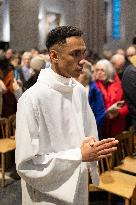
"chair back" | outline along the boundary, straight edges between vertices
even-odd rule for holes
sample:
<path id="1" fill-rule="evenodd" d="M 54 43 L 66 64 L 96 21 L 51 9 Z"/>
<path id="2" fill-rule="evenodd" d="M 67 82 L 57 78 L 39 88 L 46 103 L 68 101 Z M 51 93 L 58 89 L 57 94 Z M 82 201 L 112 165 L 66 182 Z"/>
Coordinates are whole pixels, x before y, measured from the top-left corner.
<path id="1" fill-rule="evenodd" d="M 135 188 L 133 192 L 131 203 L 131 205 L 136 205 L 136 185 Z"/>
<path id="2" fill-rule="evenodd" d="M 128 156 L 132 155 L 133 151 L 133 133 L 130 131 L 125 131 L 115 137 L 119 142 L 117 146 L 117 150 L 113 153 L 113 162 L 114 166 L 117 166 L 121 164 L 123 159 Z"/>
<path id="3" fill-rule="evenodd" d="M 0 132 L 1 138 L 8 138 L 9 136 L 9 126 L 8 119 L 6 118 L 0 118 Z"/>
<path id="4" fill-rule="evenodd" d="M 16 120 L 16 115 L 14 114 L 8 117 L 8 123 L 9 125 L 8 124 L 9 128 L 9 136 L 15 136 Z"/>
<path id="5" fill-rule="evenodd" d="M 98 163 L 98 166 L 99 174 L 104 173 L 106 171 L 110 171 L 112 168 L 112 157 L 105 157 L 107 158 L 100 159 Z"/>

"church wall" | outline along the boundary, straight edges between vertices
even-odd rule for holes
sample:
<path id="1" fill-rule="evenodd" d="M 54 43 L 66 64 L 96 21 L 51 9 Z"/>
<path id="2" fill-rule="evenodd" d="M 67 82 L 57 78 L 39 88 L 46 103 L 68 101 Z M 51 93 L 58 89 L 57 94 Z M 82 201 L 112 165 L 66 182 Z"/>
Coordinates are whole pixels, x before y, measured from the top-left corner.
<path id="1" fill-rule="evenodd" d="M 17 50 L 27 50 L 33 47 L 37 47 L 41 49 L 45 48 L 45 44 L 46 36 L 48 31 L 46 21 L 46 16 L 47 12 L 59 13 L 61 17 L 60 21 L 60 25 L 64 25 L 67 24 L 71 25 L 75 25 L 81 28 L 84 32 L 84 37 L 87 47 L 100 54 L 102 53 L 103 47 L 112 49 L 113 51 L 120 47 L 125 48 L 129 45 L 132 41 L 133 36 L 136 30 L 136 5 L 134 0 L 121 0 L 121 40 L 113 40 L 111 33 L 111 21 L 112 15 L 111 0 L 47 0 L 3 0 L 6 2 L 10 1 L 9 9 L 10 19 L 9 23 L 10 29 L 10 33 L 5 32 L 7 28 L 5 25 L 8 25 L 4 21 L 5 17 L 3 16 L 6 15 L 8 20 L 8 7 L 6 3 L 6 9 L 1 7 L 0 8 L 0 40 L 5 41 L 4 33 L 7 39 L 9 34 L 10 42 L 10 47 Z M 109 2 L 108 16 L 106 16 L 107 20 L 103 18 L 105 18 L 104 5 L 104 1 Z M 105 31 L 107 34 L 107 42 L 104 42 Z M 42 15 L 39 14 L 40 9 Z"/>
<path id="2" fill-rule="evenodd" d="M 11 20 L 10 18 L 11 26 L 11 37 L 10 46 L 15 49 L 20 50 L 26 50 L 36 46 L 42 49 L 45 47 L 45 43 L 47 31 L 46 20 L 46 13 L 51 12 L 57 13 L 61 15 L 60 25 L 67 25 L 65 24 L 74 25 L 80 27 L 84 32 L 84 38 L 88 48 L 94 49 L 95 52 L 100 52 L 103 44 L 102 32 L 100 31 L 102 28 L 101 24 L 102 20 L 101 16 L 102 12 L 102 7 L 103 1 L 99 0 L 68 0 L 40 0 L 42 1 L 34 0 L 21 0 L 23 1 L 17 0 L 11 0 L 10 3 L 10 12 Z M 93 22 L 92 19 L 92 12 L 96 17 L 96 19 L 93 15 Z M 39 16 L 39 5 L 41 11 Z M 101 12 L 97 12 L 98 8 Z M 99 32 L 96 31 L 99 30 Z M 93 33 L 92 31 L 93 28 Z M 98 40 L 99 37 L 99 42 Z"/>
<path id="3" fill-rule="evenodd" d="M 2 32 L 3 28 L 2 23 L 3 18 L 2 17 L 2 4 L 0 7 L 0 42 L 2 39 L 2 34 L 3 36 Z"/>
<path id="4" fill-rule="evenodd" d="M 132 43 L 132 39 L 136 30 L 136 5 L 134 0 L 122 0 L 121 3 L 121 39 L 119 40 L 114 40 L 111 35 L 111 28 L 112 22 L 111 17 L 112 19 L 112 13 L 111 0 L 108 0 L 109 4 L 108 17 L 107 22 L 108 20 L 107 36 L 108 34 L 107 40 L 108 40 L 104 47 L 107 48 L 111 49 L 113 52 L 117 50 L 116 49 L 120 48 L 124 48 L 125 49 Z"/>
<path id="5" fill-rule="evenodd" d="M 10 23 L 11 21 L 10 28 L 10 47 L 17 50 L 25 50 L 29 49 L 38 45 L 38 18 L 39 4 L 39 0 L 11 0 L 10 3 Z"/>

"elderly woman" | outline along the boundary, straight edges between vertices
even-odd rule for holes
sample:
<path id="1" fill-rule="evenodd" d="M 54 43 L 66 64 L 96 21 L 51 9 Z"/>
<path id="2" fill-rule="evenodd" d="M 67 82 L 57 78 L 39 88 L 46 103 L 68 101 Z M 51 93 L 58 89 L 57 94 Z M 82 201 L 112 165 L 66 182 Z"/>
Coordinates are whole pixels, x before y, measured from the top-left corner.
<path id="1" fill-rule="evenodd" d="M 32 56 L 30 52 L 24 52 L 23 56 L 22 54 L 21 70 L 20 75 L 22 72 L 22 79 L 21 79 L 23 83 L 23 84 L 29 80 L 32 74 L 32 70 L 30 66 L 30 63 Z"/>
<path id="2" fill-rule="evenodd" d="M 86 61 L 85 62 L 83 67 L 83 71 L 80 75 L 77 80 L 83 85 L 86 87 L 86 90 L 90 106 L 94 114 L 96 120 L 98 132 L 99 138 L 100 140 L 103 139 L 102 132 L 103 124 L 105 116 L 105 109 L 103 96 L 99 88 L 98 89 L 96 84 L 95 77 L 95 72 L 94 68 L 90 62 Z"/>
<path id="3" fill-rule="evenodd" d="M 17 102 L 21 96 L 23 92 L 24 89 L 25 90 L 26 90 L 35 84 L 37 80 L 41 69 L 44 69 L 46 65 L 46 63 L 43 56 L 42 55 L 38 55 L 34 57 L 33 57 L 30 62 L 30 64 L 32 71 L 31 76 L 28 81 L 25 82 L 23 88 L 23 90 L 22 90 L 22 89 L 18 83 L 19 82 L 15 79 L 14 78 L 13 85 L 14 92 Z"/>
<path id="4" fill-rule="evenodd" d="M 123 90 L 121 85 L 121 81 L 120 81 L 118 76 L 112 65 L 108 60 L 104 59 L 98 61 L 95 68 L 96 70 L 97 86 L 101 91 L 103 93 L 104 101 L 106 109 L 106 115 L 104 129 L 104 138 L 111 137 L 115 136 L 125 130 L 126 122 L 126 116 L 128 113 L 128 109 L 127 105 L 124 101 L 124 97 Z"/>

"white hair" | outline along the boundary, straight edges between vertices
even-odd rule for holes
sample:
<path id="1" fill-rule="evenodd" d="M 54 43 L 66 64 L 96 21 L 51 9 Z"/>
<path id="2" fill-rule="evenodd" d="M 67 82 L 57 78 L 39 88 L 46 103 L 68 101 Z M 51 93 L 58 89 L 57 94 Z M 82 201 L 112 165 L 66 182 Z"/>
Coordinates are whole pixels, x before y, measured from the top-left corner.
<path id="1" fill-rule="evenodd" d="M 118 61 L 122 61 L 120 62 L 125 63 L 125 57 L 121 54 L 116 54 L 114 55 L 113 55 L 111 59 L 111 63 L 116 63 Z"/>
<path id="2" fill-rule="evenodd" d="M 22 59 L 26 57 L 30 58 L 31 60 L 32 56 L 31 52 L 27 52 L 27 51 L 23 53 L 22 58 Z"/>
<path id="3" fill-rule="evenodd" d="M 31 61 L 32 56 L 31 52 L 27 52 L 27 51 L 23 53 L 22 58 L 21 65 L 24 66 L 24 62 L 22 61 L 26 58 L 29 58 Z"/>
<path id="4" fill-rule="evenodd" d="M 115 72 L 116 72 L 113 66 L 110 61 L 109 61 L 106 59 L 101 59 L 103 60 L 99 60 L 96 64 L 97 65 L 95 66 L 100 65 L 102 66 L 104 70 L 107 75 L 107 81 L 112 82 L 113 81 L 115 76 Z"/>

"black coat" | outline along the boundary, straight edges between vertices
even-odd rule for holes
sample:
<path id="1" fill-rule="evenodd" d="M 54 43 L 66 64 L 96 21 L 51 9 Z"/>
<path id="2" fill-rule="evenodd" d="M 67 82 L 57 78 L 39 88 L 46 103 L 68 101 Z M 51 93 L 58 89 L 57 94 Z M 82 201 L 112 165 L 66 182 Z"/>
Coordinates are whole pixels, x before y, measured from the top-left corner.
<path id="1" fill-rule="evenodd" d="M 28 89 L 36 83 L 39 75 L 39 73 L 34 73 L 36 74 L 32 75 L 30 79 L 24 83 L 23 88 L 24 91 Z"/>
<path id="2" fill-rule="evenodd" d="M 136 120 L 136 69 L 133 65 L 129 65 L 125 70 L 122 78 L 122 84 L 125 96 L 126 101 L 128 104 L 128 106 L 130 114 L 131 117 Z"/>

